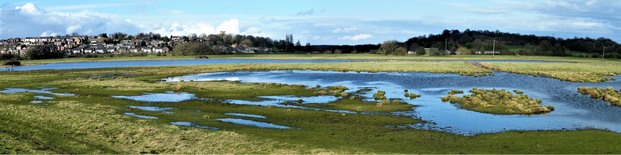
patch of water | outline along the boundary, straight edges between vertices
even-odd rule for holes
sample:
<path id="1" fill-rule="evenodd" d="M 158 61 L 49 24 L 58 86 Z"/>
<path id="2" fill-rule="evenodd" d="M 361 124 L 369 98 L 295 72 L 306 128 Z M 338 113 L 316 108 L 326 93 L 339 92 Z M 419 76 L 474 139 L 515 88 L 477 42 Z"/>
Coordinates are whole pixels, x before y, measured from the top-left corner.
<path id="1" fill-rule="evenodd" d="M 7 88 L 4 90 L 0 91 L 0 93 L 14 94 L 15 93 L 30 93 L 43 94 L 47 94 L 59 96 L 75 96 L 75 94 L 67 93 L 55 93 L 50 90 L 54 90 L 51 88 L 40 88 L 39 90 L 35 90 L 22 88 Z"/>
<path id="2" fill-rule="evenodd" d="M 164 107 L 148 106 L 128 106 L 132 109 L 136 109 L 145 111 L 158 112 L 163 112 L 168 111 L 173 109 L 174 108 Z"/>
<path id="3" fill-rule="evenodd" d="M 42 96 L 35 96 L 34 95 L 35 99 L 42 100 L 51 100 L 56 99 L 52 97 Z"/>
<path id="4" fill-rule="evenodd" d="M 262 128 L 283 129 L 292 129 L 291 127 L 279 125 L 274 124 L 270 123 L 256 121 L 243 119 L 233 118 L 218 118 L 217 120 L 221 121 L 222 122 L 237 124 L 249 126 L 252 126 Z"/>
<path id="5" fill-rule="evenodd" d="M 79 69 L 106 68 L 127 67 L 159 66 L 178 66 L 201 65 L 226 64 L 253 64 L 276 63 L 314 63 L 337 62 L 346 62 L 357 61 L 355 60 L 305 60 L 283 59 L 191 59 L 189 60 L 138 60 L 116 61 L 87 62 L 78 62 L 60 63 L 48 64 L 25 66 L 16 66 L 8 68 L 0 69 L 0 71 L 17 71 L 40 70 L 56 70 Z"/>
<path id="6" fill-rule="evenodd" d="M 37 100 L 32 100 L 34 101 L 30 101 L 30 103 L 35 104 L 39 104 L 43 103 L 43 101 Z"/>
<path id="7" fill-rule="evenodd" d="M 177 92 L 167 91 L 164 93 L 145 93 L 144 95 L 136 96 L 111 96 L 114 98 L 118 98 L 127 99 L 144 102 L 180 102 L 188 100 L 195 99 L 195 94 L 192 94 L 184 92 Z"/>
<path id="8" fill-rule="evenodd" d="M 199 128 L 204 129 L 215 130 L 219 130 L 219 128 L 215 127 L 200 125 L 195 123 L 189 122 L 184 122 L 180 121 L 178 122 L 170 122 L 170 124 L 178 126 L 191 127 Z"/>
<path id="9" fill-rule="evenodd" d="M 260 115 L 252 114 L 236 113 L 224 113 L 226 115 L 235 116 L 248 117 L 257 118 L 261 118 L 263 119 L 268 117 Z"/>
<path id="10" fill-rule="evenodd" d="M 458 134 L 468 135 L 516 130 L 571 130 L 589 128 L 608 130 L 621 133 L 621 120 L 619 116 L 621 112 L 621 107 L 611 106 L 603 101 L 591 98 L 587 95 L 580 94 L 576 91 L 579 86 L 596 87 L 606 87 L 610 86 L 616 89 L 621 89 L 621 80 L 596 83 L 582 83 L 562 81 L 550 78 L 498 72 L 493 76 L 472 77 L 453 74 L 409 73 L 365 73 L 322 71 L 304 71 L 297 71 L 239 72 L 224 72 L 199 74 L 168 78 L 165 81 L 178 81 L 182 80 L 207 81 L 211 79 L 222 79 L 233 78 L 241 82 L 258 83 L 267 83 L 271 82 L 287 84 L 303 84 L 309 87 L 341 85 L 348 87 L 353 92 L 363 88 L 371 88 L 372 90 L 361 95 L 371 100 L 372 94 L 379 90 L 386 91 L 386 97 L 402 99 L 407 103 L 418 107 L 409 112 L 412 117 L 419 118 L 427 122 L 433 122 L 435 129 Z M 472 88 L 478 88 L 514 90 L 521 90 L 530 97 L 542 100 L 542 105 L 551 105 L 555 107 L 555 111 L 547 114 L 529 115 L 496 115 L 476 112 L 460 108 L 453 104 L 441 102 L 440 98 L 448 93 L 452 89 L 460 89 L 466 92 Z M 258 102 L 237 103 L 239 104 L 262 105 L 279 105 L 272 100 Z M 411 100 L 403 95 L 404 89 L 408 89 L 409 92 L 421 94 L 419 98 Z"/>
<path id="11" fill-rule="evenodd" d="M 291 103 L 307 104 L 310 103 L 327 103 L 336 101 L 340 98 L 339 97 L 331 96 L 320 96 L 300 97 L 288 95 L 284 95 L 286 96 L 259 96 L 259 98 L 267 99 L 277 101 L 284 102 L 282 101 L 287 101 Z M 298 101 L 303 101 L 301 102 Z"/>
<path id="12" fill-rule="evenodd" d="M 136 117 L 144 119 L 158 119 L 157 117 L 144 115 L 140 115 L 135 113 L 127 112 L 125 113 L 124 114 L 124 115 Z"/>

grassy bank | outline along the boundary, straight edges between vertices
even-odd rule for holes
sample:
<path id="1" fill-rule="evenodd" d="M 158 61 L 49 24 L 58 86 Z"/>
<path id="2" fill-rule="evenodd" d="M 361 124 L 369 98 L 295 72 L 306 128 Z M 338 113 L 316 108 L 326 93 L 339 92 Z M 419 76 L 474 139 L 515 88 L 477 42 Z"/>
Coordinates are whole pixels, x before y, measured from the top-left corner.
<path id="1" fill-rule="evenodd" d="M 539 76 L 545 76 L 567 81 L 580 82 L 601 82 L 610 80 L 612 79 L 604 76 L 612 76 L 621 74 L 621 61 L 606 61 L 602 62 L 592 61 L 585 61 L 587 62 L 569 63 L 532 63 L 510 62 L 496 62 L 492 63 L 486 62 L 480 64 L 482 67 L 498 71 Z"/>
<path id="2" fill-rule="evenodd" d="M 173 67 L 149 67 L 51 71 L 0 72 L 0 89 L 17 87 L 35 89 L 42 87 L 59 88 L 51 91 L 73 93 L 77 96 L 43 95 L 56 98 L 39 104 L 28 103 L 38 94 L 30 93 L 6 94 L 0 92 L 0 153 L 133 153 L 198 153 L 221 154 L 225 153 L 328 154 L 379 153 L 596 153 L 621 153 L 619 149 L 621 134 L 606 131 L 592 130 L 568 131 L 519 131 L 471 136 L 456 135 L 442 132 L 392 127 L 422 122 L 415 118 L 391 115 L 381 112 L 374 114 L 345 114 L 311 110 L 226 104 L 222 99 L 261 100 L 256 96 L 273 95 L 316 96 L 313 89 L 290 85 L 253 84 L 230 82 L 194 82 L 162 83 L 159 79 L 171 76 L 211 72 L 246 70 L 261 70 L 314 69 L 344 71 L 401 71 L 447 73 L 473 72 L 486 74 L 488 70 L 460 62 L 352 62 L 348 63 L 303 64 L 218 65 Z M 214 100 L 190 100 L 177 103 L 143 102 L 113 98 L 112 95 L 140 95 L 144 93 L 160 93 L 165 91 L 186 92 Z M 331 109 L 346 109 L 356 111 L 370 111 L 378 108 L 376 103 L 368 103 L 355 100 L 343 100 L 319 106 L 313 105 L 307 106 Z M 293 127 L 289 130 L 266 129 L 221 122 L 217 118 L 240 118 Z M 218 131 L 169 125 L 175 121 L 182 121 L 220 128 Z M 174 108 L 169 113 L 145 111 L 129 108 L 129 106 L 153 106 Z M 267 118 L 255 118 L 225 115 L 230 112 L 261 115 Z M 157 119 L 144 119 L 123 115 L 126 111 L 159 118 Z M 396 106 L 391 109 L 381 111 L 395 111 L 412 108 L 408 105 Z"/>

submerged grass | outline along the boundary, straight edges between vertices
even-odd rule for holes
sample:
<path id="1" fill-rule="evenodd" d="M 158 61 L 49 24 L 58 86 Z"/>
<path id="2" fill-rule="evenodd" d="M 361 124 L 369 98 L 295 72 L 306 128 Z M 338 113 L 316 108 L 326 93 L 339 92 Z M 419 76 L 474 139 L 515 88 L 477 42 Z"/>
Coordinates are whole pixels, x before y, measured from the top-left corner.
<path id="1" fill-rule="evenodd" d="M 579 93 L 587 95 L 585 94 L 589 94 L 592 98 L 599 99 L 606 101 L 612 105 L 617 106 L 621 106 L 621 90 L 615 90 L 611 87 L 605 88 L 607 89 L 597 88 L 588 88 L 583 86 L 578 88 L 577 87 Z"/>
<path id="2" fill-rule="evenodd" d="M 451 90 L 447 96 L 442 97 L 442 101 L 457 104 L 466 109 L 480 112 L 496 114 L 532 114 L 547 113 L 553 111 L 555 107 L 549 106 L 540 106 L 541 100 L 530 98 L 526 95 L 515 95 L 509 91 L 504 90 L 500 90 L 494 89 L 490 90 L 473 88 L 469 91 L 473 94 L 464 95 L 463 97 L 454 96 L 455 93 L 460 93 L 460 91 Z"/>

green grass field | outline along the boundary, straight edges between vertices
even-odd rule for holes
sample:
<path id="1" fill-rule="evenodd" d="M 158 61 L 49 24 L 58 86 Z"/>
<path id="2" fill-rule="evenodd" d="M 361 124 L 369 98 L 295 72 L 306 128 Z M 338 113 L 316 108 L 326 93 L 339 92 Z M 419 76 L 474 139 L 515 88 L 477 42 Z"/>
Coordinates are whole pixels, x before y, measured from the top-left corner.
<path id="1" fill-rule="evenodd" d="M 32 93 L 0 94 L 0 154 L 18 154 L 113 153 L 118 154 L 161 153 L 171 154 L 184 153 L 219 154 L 229 153 L 242 154 L 348 154 L 371 153 L 376 154 L 451 153 L 529 153 L 548 154 L 553 153 L 620 154 L 621 134 L 607 131 L 595 130 L 560 131 L 517 131 L 469 136 L 464 136 L 435 131 L 385 127 L 417 123 L 422 121 L 415 118 L 390 115 L 382 112 L 407 110 L 414 107 L 396 104 L 379 107 L 375 104 L 353 99 L 340 100 L 334 103 L 306 106 L 340 110 L 380 112 L 376 114 L 345 114 L 310 110 L 239 105 L 228 104 L 219 99 L 259 100 L 257 96 L 280 95 L 314 96 L 313 89 L 296 86 L 227 82 L 193 82 L 165 83 L 159 82 L 161 78 L 198 73 L 245 70 L 284 70 L 301 69 L 347 71 L 394 72 L 473 73 L 487 73 L 491 71 L 469 63 L 459 62 L 411 61 L 381 61 L 308 64 L 260 64 L 188 66 L 176 67 L 146 67 L 48 71 L 0 72 L 0 89 L 11 88 L 31 88 L 46 87 L 59 88 L 52 91 L 73 93 L 77 96 L 61 96 L 45 95 L 56 99 L 43 102 L 47 105 L 29 103 L 37 94 Z M 578 59 L 575 63 L 552 63 L 545 65 L 538 63 L 488 63 L 499 70 L 509 68 L 550 71 L 568 64 L 573 65 L 558 71 L 569 70 L 580 73 L 589 73 L 594 68 L 618 72 L 614 67 L 615 61 L 605 65 L 589 59 Z M 214 100 L 192 100 L 175 103 L 152 103 L 113 98 L 112 95 L 139 95 L 145 93 L 160 93 L 166 91 L 186 92 Z M 220 122 L 216 118 L 241 118 L 294 127 L 300 129 L 285 130 L 265 129 Z M 184 121 L 221 128 L 217 131 L 188 127 L 180 127 L 169 124 L 174 121 Z M 175 108 L 169 113 L 143 111 L 129 108 L 129 106 L 158 106 Z M 268 117 L 263 119 L 224 115 L 229 112 L 255 114 Z M 159 117 L 157 119 L 142 119 L 124 115 L 125 112 Z M 341 59 L 377 58 L 376 54 L 350 56 L 344 55 Z M 265 58 L 284 58 L 291 57 L 306 59 L 299 55 L 271 55 Z M 560 58 L 535 57 L 529 59 L 564 60 Z M 309 57 L 314 59 L 335 58 L 328 56 L 319 55 Z M 468 56 L 455 56 L 448 59 L 472 59 Z M 243 55 L 249 58 L 264 58 L 260 55 Z M 497 59 L 518 59 L 512 55 Z M 84 59 L 69 59 L 66 61 L 76 61 Z M 48 63 L 59 62 L 51 59 Z M 220 58 L 235 58 L 224 56 Z"/>

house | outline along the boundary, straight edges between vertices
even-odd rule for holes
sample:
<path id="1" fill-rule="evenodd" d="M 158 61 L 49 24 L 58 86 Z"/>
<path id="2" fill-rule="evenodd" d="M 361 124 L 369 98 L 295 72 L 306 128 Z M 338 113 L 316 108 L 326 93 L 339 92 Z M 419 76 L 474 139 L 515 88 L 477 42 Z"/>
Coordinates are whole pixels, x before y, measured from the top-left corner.
<path id="1" fill-rule="evenodd" d="M 157 48 L 153 48 L 153 52 L 156 53 L 164 53 L 164 49 L 159 47 L 155 47 Z"/>
<path id="2" fill-rule="evenodd" d="M 99 54 L 101 54 L 106 53 L 106 52 L 105 48 L 97 47 L 96 49 L 95 47 L 95 52 Z"/>
<path id="3" fill-rule="evenodd" d="M 82 53 L 82 49 L 80 48 L 73 48 L 72 50 L 71 48 L 71 53 L 74 54 L 81 54 Z"/>
<path id="4" fill-rule="evenodd" d="M 153 52 L 151 48 L 147 47 L 142 47 L 141 50 L 143 53 L 152 53 Z"/>
<path id="5" fill-rule="evenodd" d="M 483 53 L 487 55 L 490 54 L 490 55 L 493 54 L 500 54 L 500 52 L 498 51 L 486 51 Z"/>
<path id="6" fill-rule="evenodd" d="M 129 51 L 131 53 L 139 53 L 139 49 L 135 48 L 130 48 Z"/>

